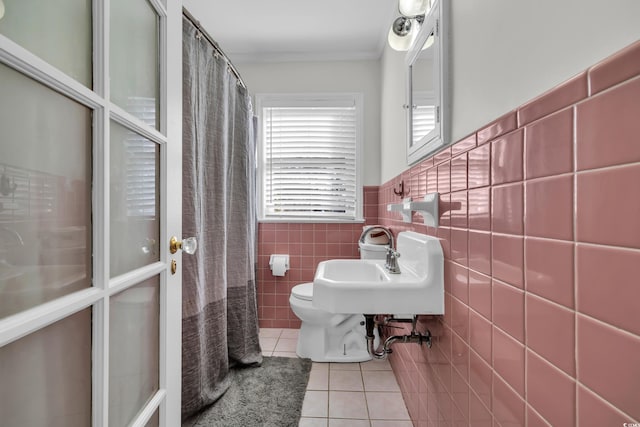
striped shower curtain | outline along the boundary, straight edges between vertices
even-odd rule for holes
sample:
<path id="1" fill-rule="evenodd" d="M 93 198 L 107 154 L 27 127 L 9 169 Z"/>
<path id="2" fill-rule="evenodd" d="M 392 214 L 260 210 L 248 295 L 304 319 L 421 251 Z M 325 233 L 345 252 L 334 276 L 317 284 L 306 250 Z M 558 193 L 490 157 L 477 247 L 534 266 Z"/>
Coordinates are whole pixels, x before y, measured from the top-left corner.
<path id="1" fill-rule="evenodd" d="M 182 418 L 187 418 L 212 403 L 224 393 L 229 385 L 228 372 L 232 366 L 260 363 L 262 359 L 259 343 L 255 284 L 256 230 L 255 195 L 255 148 L 254 125 L 249 95 L 228 70 L 226 61 L 200 33 L 190 20 L 184 17 L 183 25 L 183 235 L 195 235 L 200 245 L 195 256 L 183 256 Z"/>

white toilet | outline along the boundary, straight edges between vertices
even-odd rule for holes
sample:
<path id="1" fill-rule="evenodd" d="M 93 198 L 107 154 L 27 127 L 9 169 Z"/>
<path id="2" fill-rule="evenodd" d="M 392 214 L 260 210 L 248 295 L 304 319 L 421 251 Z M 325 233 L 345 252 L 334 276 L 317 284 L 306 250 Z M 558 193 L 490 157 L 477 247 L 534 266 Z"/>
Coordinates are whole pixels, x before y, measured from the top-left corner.
<path id="1" fill-rule="evenodd" d="M 372 359 L 367 350 L 367 343 L 365 335 L 364 317 L 362 313 L 354 314 L 335 314 L 314 307 L 312 303 L 313 295 L 313 283 L 303 283 L 296 286 L 292 289 L 289 302 L 292 310 L 302 322 L 299 334 L 296 353 L 299 357 L 308 358 L 316 362 L 360 362 Z M 368 238 L 372 231 L 376 235 L 379 228 L 369 227 L 364 231 L 359 243 L 361 259 L 385 259 L 388 246 L 391 242 L 384 243 L 379 237 L 374 240 Z"/>

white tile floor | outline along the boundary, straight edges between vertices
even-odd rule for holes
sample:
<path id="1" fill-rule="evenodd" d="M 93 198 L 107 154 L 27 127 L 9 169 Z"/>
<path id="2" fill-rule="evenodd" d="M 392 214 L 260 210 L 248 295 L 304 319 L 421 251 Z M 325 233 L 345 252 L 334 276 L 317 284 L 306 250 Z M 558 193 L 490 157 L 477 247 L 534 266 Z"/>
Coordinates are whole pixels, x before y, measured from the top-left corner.
<path id="1" fill-rule="evenodd" d="M 413 427 L 398 385 L 389 362 L 376 360 L 362 363 L 313 363 L 302 409 L 302 417 L 298 427 Z M 298 330 L 290 329 L 262 328 L 260 332 L 260 341 L 264 356 L 298 357 L 295 352 Z"/>

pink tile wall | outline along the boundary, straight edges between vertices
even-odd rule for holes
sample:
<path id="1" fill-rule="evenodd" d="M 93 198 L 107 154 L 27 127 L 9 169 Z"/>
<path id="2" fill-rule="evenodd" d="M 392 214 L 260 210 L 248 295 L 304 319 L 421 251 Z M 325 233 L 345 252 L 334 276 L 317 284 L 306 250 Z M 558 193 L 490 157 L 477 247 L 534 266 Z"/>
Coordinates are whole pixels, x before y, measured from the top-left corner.
<path id="1" fill-rule="evenodd" d="M 440 237 L 445 255 L 445 316 L 420 319 L 419 328 L 429 328 L 435 336 L 433 348 L 404 345 L 394 345 L 391 361 L 415 426 L 458 425 L 478 426 L 621 425 L 640 421 L 640 41 L 517 109 L 379 187 L 378 221 L 395 231 L 412 230 Z M 424 226 L 418 213 L 408 225 L 395 213 L 386 212 L 386 204 L 400 201 L 391 189 L 403 179 L 412 198 L 439 190 L 441 209 L 456 208 L 443 214 L 439 229 Z"/>
<path id="2" fill-rule="evenodd" d="M 359 258 L 357 242 L 364 224 L 312 223 L 260 223 L 258 233 L 257 301 L 260 327 L 299 328 L 300 321 L 291 310 L 289 304 L 290 290 L 297 284 L 312 281 L 318 263 L 325 260 L 340 258 Z M 363 208 L 366 224 L 376 224 L 378 215 L 378 187 L 364 187 L 364 199 Z M 269 266 L 270 254 L 290 254 L 290 268 L 283 277 L 273 276 Z"/>

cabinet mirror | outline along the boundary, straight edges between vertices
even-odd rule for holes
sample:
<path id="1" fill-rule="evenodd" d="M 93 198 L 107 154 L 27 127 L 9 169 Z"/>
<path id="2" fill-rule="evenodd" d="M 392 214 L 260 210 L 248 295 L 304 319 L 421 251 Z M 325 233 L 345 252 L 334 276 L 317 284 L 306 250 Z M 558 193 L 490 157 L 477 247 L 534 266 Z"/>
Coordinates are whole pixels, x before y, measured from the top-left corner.
<path id="1" fill-rule="evenodd" d="M 444 8 L 440 0 L 435 0 L 426 16 L 416 39 L 406 58 L 407 72 L 407 164 L 412 164 L 450 143 L 449 128 L 447 70 L 446 27 Z"/>

